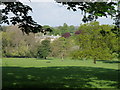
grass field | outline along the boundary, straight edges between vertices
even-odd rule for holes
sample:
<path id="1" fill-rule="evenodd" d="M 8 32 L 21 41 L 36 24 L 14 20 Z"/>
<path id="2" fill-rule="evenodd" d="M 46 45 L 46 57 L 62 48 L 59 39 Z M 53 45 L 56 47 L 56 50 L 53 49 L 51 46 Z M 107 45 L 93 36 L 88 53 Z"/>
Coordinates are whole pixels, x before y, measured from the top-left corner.
<path id="1" fill-rule="evenodd" d="M 62 60 L 56 58 L 51 58 L 47 60 L 41 60 L 33 58 L 3 58 L 2 63 L 3 84 L 3 88 L 119 88 L 119 82 L 118 84 L 119 79 L 118 78 L 118 74 L 120 73 L 118 70 L 118 66 L 119 62 L 114 60 L 115 61 L 97 61 L 97 64 L 93 64 L 93 61 L 91 60 L 74 60 L 66 59 L 62 61 Z"/>

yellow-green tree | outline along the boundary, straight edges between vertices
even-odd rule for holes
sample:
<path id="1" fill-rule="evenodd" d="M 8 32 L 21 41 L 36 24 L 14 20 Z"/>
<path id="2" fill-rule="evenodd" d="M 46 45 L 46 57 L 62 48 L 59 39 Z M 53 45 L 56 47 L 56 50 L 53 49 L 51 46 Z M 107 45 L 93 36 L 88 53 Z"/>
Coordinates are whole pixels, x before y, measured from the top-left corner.
<path id="1" fill-rule="evenodd" d="M 80 26 L 83 28 L 85 27 L 84 32 L 83 34 L 77 35 L 75 41 L 76 41 L 78 46 L 79 46 L 79 50 L 78 50 L 74 52 L 73 53 L 73 58 L 78 58 L 80 59 L 87 58 L 85 59 L 90 58 L 88 59 L 92 58 L 94 61 L 95 64 L 96 62 L 96 60 L 101 60 L 99 59 L 105 60 L 109 60 L 113 58 L 112 50 L 111 49 L 109 44 L 108 44 L 109 42 L 112 46 L 114 41 L 112 40 L 113 42 L 110 43 L 110 37 L 112 37 L 112 35 L 111 34 L 103 36 L 104 35 L 100 33 L 101 29 L 99 23 L 97 22 L 91 22 L 91 23 Z M 111 33 L 110 30 L 109 32 Z"/>
<path id="2" fill-rule="evenodd" d="M 71 50 L 72 45 L 72 41 L 70 37 L 68 38 L 60 37 L 60 38 L 56 40 L 51 43 L 51 56 L 54 57 L 59 57 L 63 60 L 65 57 L 69 56 L 69 54 Z"/>

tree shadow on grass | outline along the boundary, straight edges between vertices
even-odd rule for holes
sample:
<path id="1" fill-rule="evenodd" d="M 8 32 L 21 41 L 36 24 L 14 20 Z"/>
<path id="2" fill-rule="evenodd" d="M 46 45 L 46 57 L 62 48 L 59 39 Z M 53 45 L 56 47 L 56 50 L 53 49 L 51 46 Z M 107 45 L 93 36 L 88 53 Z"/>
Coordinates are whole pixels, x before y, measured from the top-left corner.
<path id="1" fill-rule="evenodd" d="M 45 58 L 47 59 L 41 58 L 36 58 L 36 60 L 47 60 L 45 61 L 49 60 L 53 60 L 55 59 L 49 58 Z"/>
<path id="2" fill-rule="evenodd" d="M 36 68 L 32 67 L 30 68 L 12 67 L 3 67 L 3 85 L 3 89 L 6 88 L 100 88 L 103 86 L 115 88 L 119 88 L 118 85 L 118 73 L 120 73 L 120 72 L 117 71 L 112 69 L 97 68 L 91 67 L 75 67 L 71 66 L 73 67 L 48 67 Z"/>
<path id="3" fill-rule="evenodd" d="M 120 62 L 120 61 L 116 61 L 106 60 L 98 60 L 96 61 L 100 61 L 104 63 L 107 63 L 116 64 L 114 63 L 119 64 Z"/>

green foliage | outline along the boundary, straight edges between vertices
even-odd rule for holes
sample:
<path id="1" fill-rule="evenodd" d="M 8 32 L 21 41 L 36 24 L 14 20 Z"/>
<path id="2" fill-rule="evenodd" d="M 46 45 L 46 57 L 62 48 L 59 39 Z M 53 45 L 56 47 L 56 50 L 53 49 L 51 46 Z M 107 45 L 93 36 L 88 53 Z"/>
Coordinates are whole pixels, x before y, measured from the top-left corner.
<path id="1" fill-rule="evenodd" d="M 22 56 L 27 57 L 35 57 L 36 52 L 37 50 L 36 51 L 37 45 L 37 43 L 35 39 L 33 34 L 29 34 L 29 36 L 23 35 L 23 33 L 15 27 L 11 26 L 13 27 L 7 27 L 6 31 L 2 32 L 2 52 L 3 56 L 10 57 L 18 56 L 19 57 L 24 57 Z"/>
<path id="2" fill-rule="evenodd" d="M 9 24 L 18 25 L 22 32 L 28 34 L 32 32 L 32 33 L 36 33 L 41 32 L 45 34 L 47 32 L 52 30 L 48 29 L 43 29 L 41 25 L 40 25 L 32 19 L 32 17 L 28 15 L 29 11 L 32 11 L 32 8 L 31 7 L 20 2 L 16 1 L 17 2 L 0 2 L 6 7 L 1 11 L 2 13 L 2 18 L 1 22 L 4 23 L 5 23 L 9 25 Z M 8 16 L 9 14 L 10 13 L 14 14 L 12 16 Z"/>
<path id="3" fill-rule="evenodd" d="M 82 54 L 82 52 L 78 50 L 74 50 L 74 52 L 71 52 L 72 59 L 79 59 L 80 60 L 84 58 L 85 57 L 82 57 L 83 52 Z"/>
<path id="4" fill-rule="evenodd" d="M 63 59 L 67 57 L 71 57 L 74 59 L 90 59 L 88 58 L 95 59 L 101 59 L 106 60 L 120 57 L 119 49 L 118 44 L 118 40 L 120 39 L 116 36 L 117 35 L 110 30 L 115 26 L 111 25 L 99 25 L 99 22 L 90 22 L 92 23 L 83 24 L 77 29 L 82 31 L 83 32 L 78 35 L 73 34 L 71 37 L 67 38 L 61 37 L 48 44 L 51 46 L 47 46 L 47 50 L 46 48 L 45 50 L 46 46 L 45 42 L 43 46 L 42 43 L 39 45 L 39 41 L 40 41 L 42 36 L 38 35 L 36 39 L 34 34 L 24 35 L 23 35 L 21 31 L 17 30 L 17 27 L 6 27 L 6 31 L 2 32 L 3 36 L 2 38 L 3 44 L 2 43 L 3 50 L 2 48 L 3 56 L 10 56 L 15 57 L 13 56 L 18 56 L 23 57 L 21 56 L 30 57 L 36 57 L 38 56 L 42 58 L 46 58 L 48 55 L 52 57 L 59 57 Z M 66 24 L 62 25 L 67 28 L 63 30 L 70 30 L 69 26 Z M 49 26 L 45 25 L 44 28 L 52 28 Z M 54 33 L 54 30 L 57 30 L 55 29 L 54 28 L 52 33 L 55 34 L 56 34 L 56 32 Z M 72 27 L 71 30 L 73 30 L 74 26 L 70 26 Z M 51 52 L 49 52 L 49 48 L 51 48 Z M 62 32 L 63 31 L 59 32 L 62 33 Z M 39 54 L 38 52 L 39 50 Z"/>
<path id="5" fill-rule="evenodd" d="M 0 31 L 6 31 L 7 27 L 5 26 L 0 26 Z"/>
<path id="6" fill-rule="evenodd" d="M 50 49 L 50 41 L 48 40 L 43 40 L 38 48 L 38 53 L 37 51 L 38 58 L 42 58 L 46 59 L 46 58 L 49 54 L 51 50 Z"/>
<path id="7" fill-rule="evenodd" d="M 51 51 L 51 56 L 56 57 L 63 57 L 64 55 L 65 50 L 66 46 L 66 39 L 63 37 L 60 38 L 56 40 L 51 43 L 51 47 L 52 53 Z"/>
<path id="8" fill-rule="evenodd" d="M 97 22 L 93 22 L 86 24 L 82 25 L 77 29 L 82 30 L 83 30 L 84 33 L 83 33 L 79 35 L 75 36 L 76 45 L 80 46 L 79 47 L 79 50 L 76 51 L 71 54 L 72 56 L 72 58 L 76 58 L 80 59 L 87 58 L 85 59 L 91 58 L 95 60 L 97 59 L 98 60 L 111 60 L 114 56 L 114 54 L 112 54 L 115 49 L 118 50 L 117 41 L 116 43 L 117 39 L 118 38 L 116 38 L 114 33 L 111 32 L 111 30 L 112 26 L 104 25 L 99 25 L 99 23 Z M 101 32 L 102 29 L 105 33 L 104 34 L 102 33 Z"/>
<path id="9" fill-rule="evenodd" d="M 74 2 L 74 0 L 69 0 L 66 2 L 62 2 L 58 0 L 55 0 L 56 2 L 61 3 L 64 5 L 66 5 L 68 10 L 73 10 L 74 11 L 81 10 L 83 15 L 82 21 L 84 22 L 93 21 L 97 19 L 98 19 L 98 17 L 106 16 L 105 17 L 111 16 L 113 18 L 115 17 L 118 19 L 116 20 L 120 19 L 116 17 L 118 17 L 119 17 L 119 12 L 116 7 L 117 7 L 119 1 L 113 2 L 91 2 L 93 1 L 89 2 Z M 116 14 L 118 11 L 118 16 Z M 118 24 L 117 22 L 116 26 Z"/>
<path id="10" fill-rule="evenodd" d="M 95 1 L 87 2 L 74 2 L 74 0 L 69 0 L 65 2 L 62 2 L 58 0 L 55 0 L 56 2 L 61 3 L 64 5 L 66 5 L 68 10 L 72 10 L 74 11 L 81 10 L 83 15 L 82 21 L 86 23 L 87 22 L 96 21 L 96 19 L 100 18 L 98 17 L 103 17 L 103 16 L 107 18 L 109 15 L 114 21 L 113 25 L 114 23 L 115 25 L 115 26 L 112 30 L 116 35 L 117 36 L 119 37 L 120 35 L 120 7 L 119 9 L 120 5 L 120 1 L 119 0 L 108 2 L 93 2 Z M 119 8 L 116 8 L 117 7 Z"/>
<path id="11" fill-rule="evenodd" d="M 66 57 L 68 57 L 71 51 L 72 51 L 71 48 L 73 45 L 73 40 L 71 38 L 67 38 L 61 37 L 60 38 L 56 40 L 51 43 L 51 52 L 50 56 L 55 57 L 59 57 L 63 59 Z"/>
<path id="12" fill-rule="evenodd" d="M 63 26 L 54 27 L 46 26 L 42 26 L 45 27 L 50 27 L 52 30 L 53 31 L 47 34 L 52 35 L 56 35 L 54 36 L 58 35 L 61 35 L 67 32 L 70 32 L 72 35 L 76 29 L 73 25 L 69 26 L 65 23 L 64 22 Z"/>
<path id="13" fill-rule="evenodd" d="M 45 35 L 47 31 L 51 31 L 51 29 L 43 29 L 41 25 L 37 24 L 32 18 L 32 17 L 28 15 L 28 12 L 33 10 L 32 9 L 31 7 L 20 2 L 2 2 L 0 3 L 4 4 L 5 8 L 1 10 L 2 14 L 2 23 L 6 23 L 9 24 L 10 22 L 14 25 L 19 24 L 19 28 L 21 28 L 21 30 L 27 34 L 29 34 L 31 32 L 35 33 L 40 32 L 44 33 Z M 116 25 L 118 29 L 117 29 L 118 31 L 120 27 L 119 26 L 120 21 L 119 23 L 120 16 L 119 18 L 120 15 L 118 14 L 120 14 L 116 7 L 120 5 L 119 2 L 120 1 L 112 2 L 74 2 L 71 0 L 66 1 L 68 2 L 60 2 L 59 0 L 55 0 L 56 2 L 61 3 L 64 5 L 67 5 L 67 9 L 72 9 L 73 11 L 77 11 L 79 9 L 82 11 L 83 17 L 82 21 L 85 22 L 92 21 L 98 19 L 98 17 L 102 17 L 103 16 L 107 17 L 109 16 L 113 17 L 115 21 L 115 25 Z M 9 18 L 8 15 L 10 11 L 14 15 Z M 67 31 L 66 27 L 68 26 L 64 24 L 64 28 L 65 30 L 63 31 Z"/>

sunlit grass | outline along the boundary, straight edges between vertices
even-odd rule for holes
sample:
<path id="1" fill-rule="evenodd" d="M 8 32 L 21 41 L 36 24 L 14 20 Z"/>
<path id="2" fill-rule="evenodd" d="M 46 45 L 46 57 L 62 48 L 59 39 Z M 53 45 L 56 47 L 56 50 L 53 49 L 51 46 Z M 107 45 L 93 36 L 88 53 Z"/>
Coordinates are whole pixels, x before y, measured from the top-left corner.
<path id="1" fill-rule="evenodd" d="M 3 58 L 2 62 L 2 66 L 10 66 L 25 67 L 47 67 L 62 66 L 82 66 L 97 67 L 105 68 L 114 69 L 118 69 L 118 64 L 120 63 L 105 63 L 101 61 L 97 61 L 97 64 L 95 64 L 94 65 L 93 60 L 73 60 L 67 59 L 63 60 L 56 58 L 50 58 L 46 60 L 42 59 L 30 58 Z"/>
<path id="2" fill-rule="evenodd" d="M 73 60 L 67 59 L 63 60 L 56 58 L 50 58 L 47 60 L 43 60 L 32 58 L 3 58 L 2 62 L 3 70 L 3 88 L 116 88 L 119 86 L 118 83 L 118 63 L 116 63 L 112 62 L 112 63 L 101 61 L 97 61 L 97 64 L 94 64 L 92 60 Z"/>

